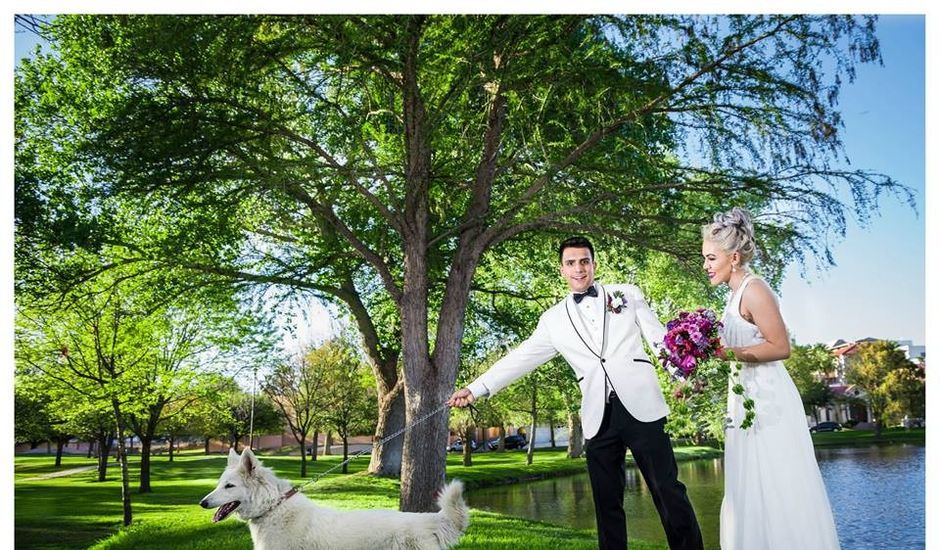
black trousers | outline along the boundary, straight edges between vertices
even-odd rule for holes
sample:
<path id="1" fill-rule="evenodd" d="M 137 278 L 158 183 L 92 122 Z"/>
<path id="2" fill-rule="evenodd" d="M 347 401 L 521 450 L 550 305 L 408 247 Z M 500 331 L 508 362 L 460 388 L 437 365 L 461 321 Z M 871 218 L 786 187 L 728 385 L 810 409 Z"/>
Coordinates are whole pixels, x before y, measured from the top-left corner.
<path id="1" fill-rule="evenodd" d="M 703 544 L 701 533 L 684 485 L 677 478 L 678 470 L 670 441 L 664 430 L 665 418 L 652 422 L 642 422 L 635 419 L 613 395 L 606 407 L 603 422 L 597 435 L 586 442 L 587 465 L 591 480 L 600 550 L 622 550 L 627 548 L 626 519 L 623 506 L 625 486 L 625 454 L 628 447 L 650 491 L 664 528 L 670 550 L 702 550 Z"/>

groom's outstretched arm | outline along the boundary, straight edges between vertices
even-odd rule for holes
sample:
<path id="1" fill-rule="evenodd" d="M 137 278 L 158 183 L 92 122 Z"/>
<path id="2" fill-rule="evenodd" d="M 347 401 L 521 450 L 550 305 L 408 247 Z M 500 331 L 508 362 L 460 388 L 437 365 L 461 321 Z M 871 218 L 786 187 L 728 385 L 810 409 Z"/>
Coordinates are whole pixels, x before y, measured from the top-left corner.
<path id="1" fill-rule="evenodd" d="M 657 353 L 664 347 L 663 343 L 666 332 L 665 328 L 647 302 L 641 290 L 637 287 L 632 288 L 636 290 L 634 294 L 636 317 L 636 321 L 645 339 L 652 349 Z M 674 379 L 680 377 L 677 369 L 671 365 L 667 365 L 663 366 Z"/>
<path id="2" fill-rule="evenodd" d="M 468 405 L 478 398 L 488 395 L 492 395 L 504 388 L 542 364 L 553 358 L 558 352 L 551 340 L 550 334 L 543 314 L 536 329 L 531 336 L 516 347 L 465 388 L 454 393 L 448 402 L 452 406 L 463 407 Z"/>
<path id="3" fill-rule="evenodd" d="M 658 351 L 662 346 L 666 331 L 664 327 L 650 307 L 641 290 L 637 287 L 631 285 L 630 289 L 633 293 L 634 307 L 636 314 L 636 321 L 644 337 L 651 348 Z"/>

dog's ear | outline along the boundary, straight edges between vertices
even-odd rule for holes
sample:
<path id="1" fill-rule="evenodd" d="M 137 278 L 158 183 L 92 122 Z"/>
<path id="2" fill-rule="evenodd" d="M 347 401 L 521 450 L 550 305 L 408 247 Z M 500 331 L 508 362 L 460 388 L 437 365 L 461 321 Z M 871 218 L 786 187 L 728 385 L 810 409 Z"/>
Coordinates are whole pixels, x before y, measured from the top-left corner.
<path id="1" fill-rule="evenodd" d="M 259 464 L 258 460 L 253 453 L 250 448 L 245 448 L 241 456 L 241 467 L 246 474 L 252 474 Z"/>
<path id="2" fill-rule="evenodd" d="M 237 465 L 240 457 L 233 447 L 230 448 L 227 460 L 227 467 L 231 467 Z"/>

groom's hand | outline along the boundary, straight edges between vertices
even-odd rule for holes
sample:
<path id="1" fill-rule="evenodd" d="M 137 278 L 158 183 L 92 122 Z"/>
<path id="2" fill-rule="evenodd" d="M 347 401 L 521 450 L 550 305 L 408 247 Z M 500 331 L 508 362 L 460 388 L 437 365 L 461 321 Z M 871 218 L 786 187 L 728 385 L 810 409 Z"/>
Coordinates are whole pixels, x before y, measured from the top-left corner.
<path id="1" fill-rule="evenodd" d="M 472 404 L 475 400 L 475 398 L 470 390 L 466 388 L 463 388 L 453 393 L 447 403 L 449 406 L 454 407 L 463 408 Z"/>

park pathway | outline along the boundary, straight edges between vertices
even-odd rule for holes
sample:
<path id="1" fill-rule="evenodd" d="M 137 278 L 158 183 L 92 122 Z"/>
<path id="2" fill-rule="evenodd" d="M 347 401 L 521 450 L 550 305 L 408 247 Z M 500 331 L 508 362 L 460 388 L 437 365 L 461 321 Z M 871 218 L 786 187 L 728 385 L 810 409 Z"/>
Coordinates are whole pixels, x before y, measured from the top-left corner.
<path id="1" fill-rule="evenodd" d="M 71 475 L 88 471 L 97 468 L 96 464 L 88 466 L 78 467 L 42 475 L 35 477 L 26 479 L 25 481 L 35 481 Z"/>

